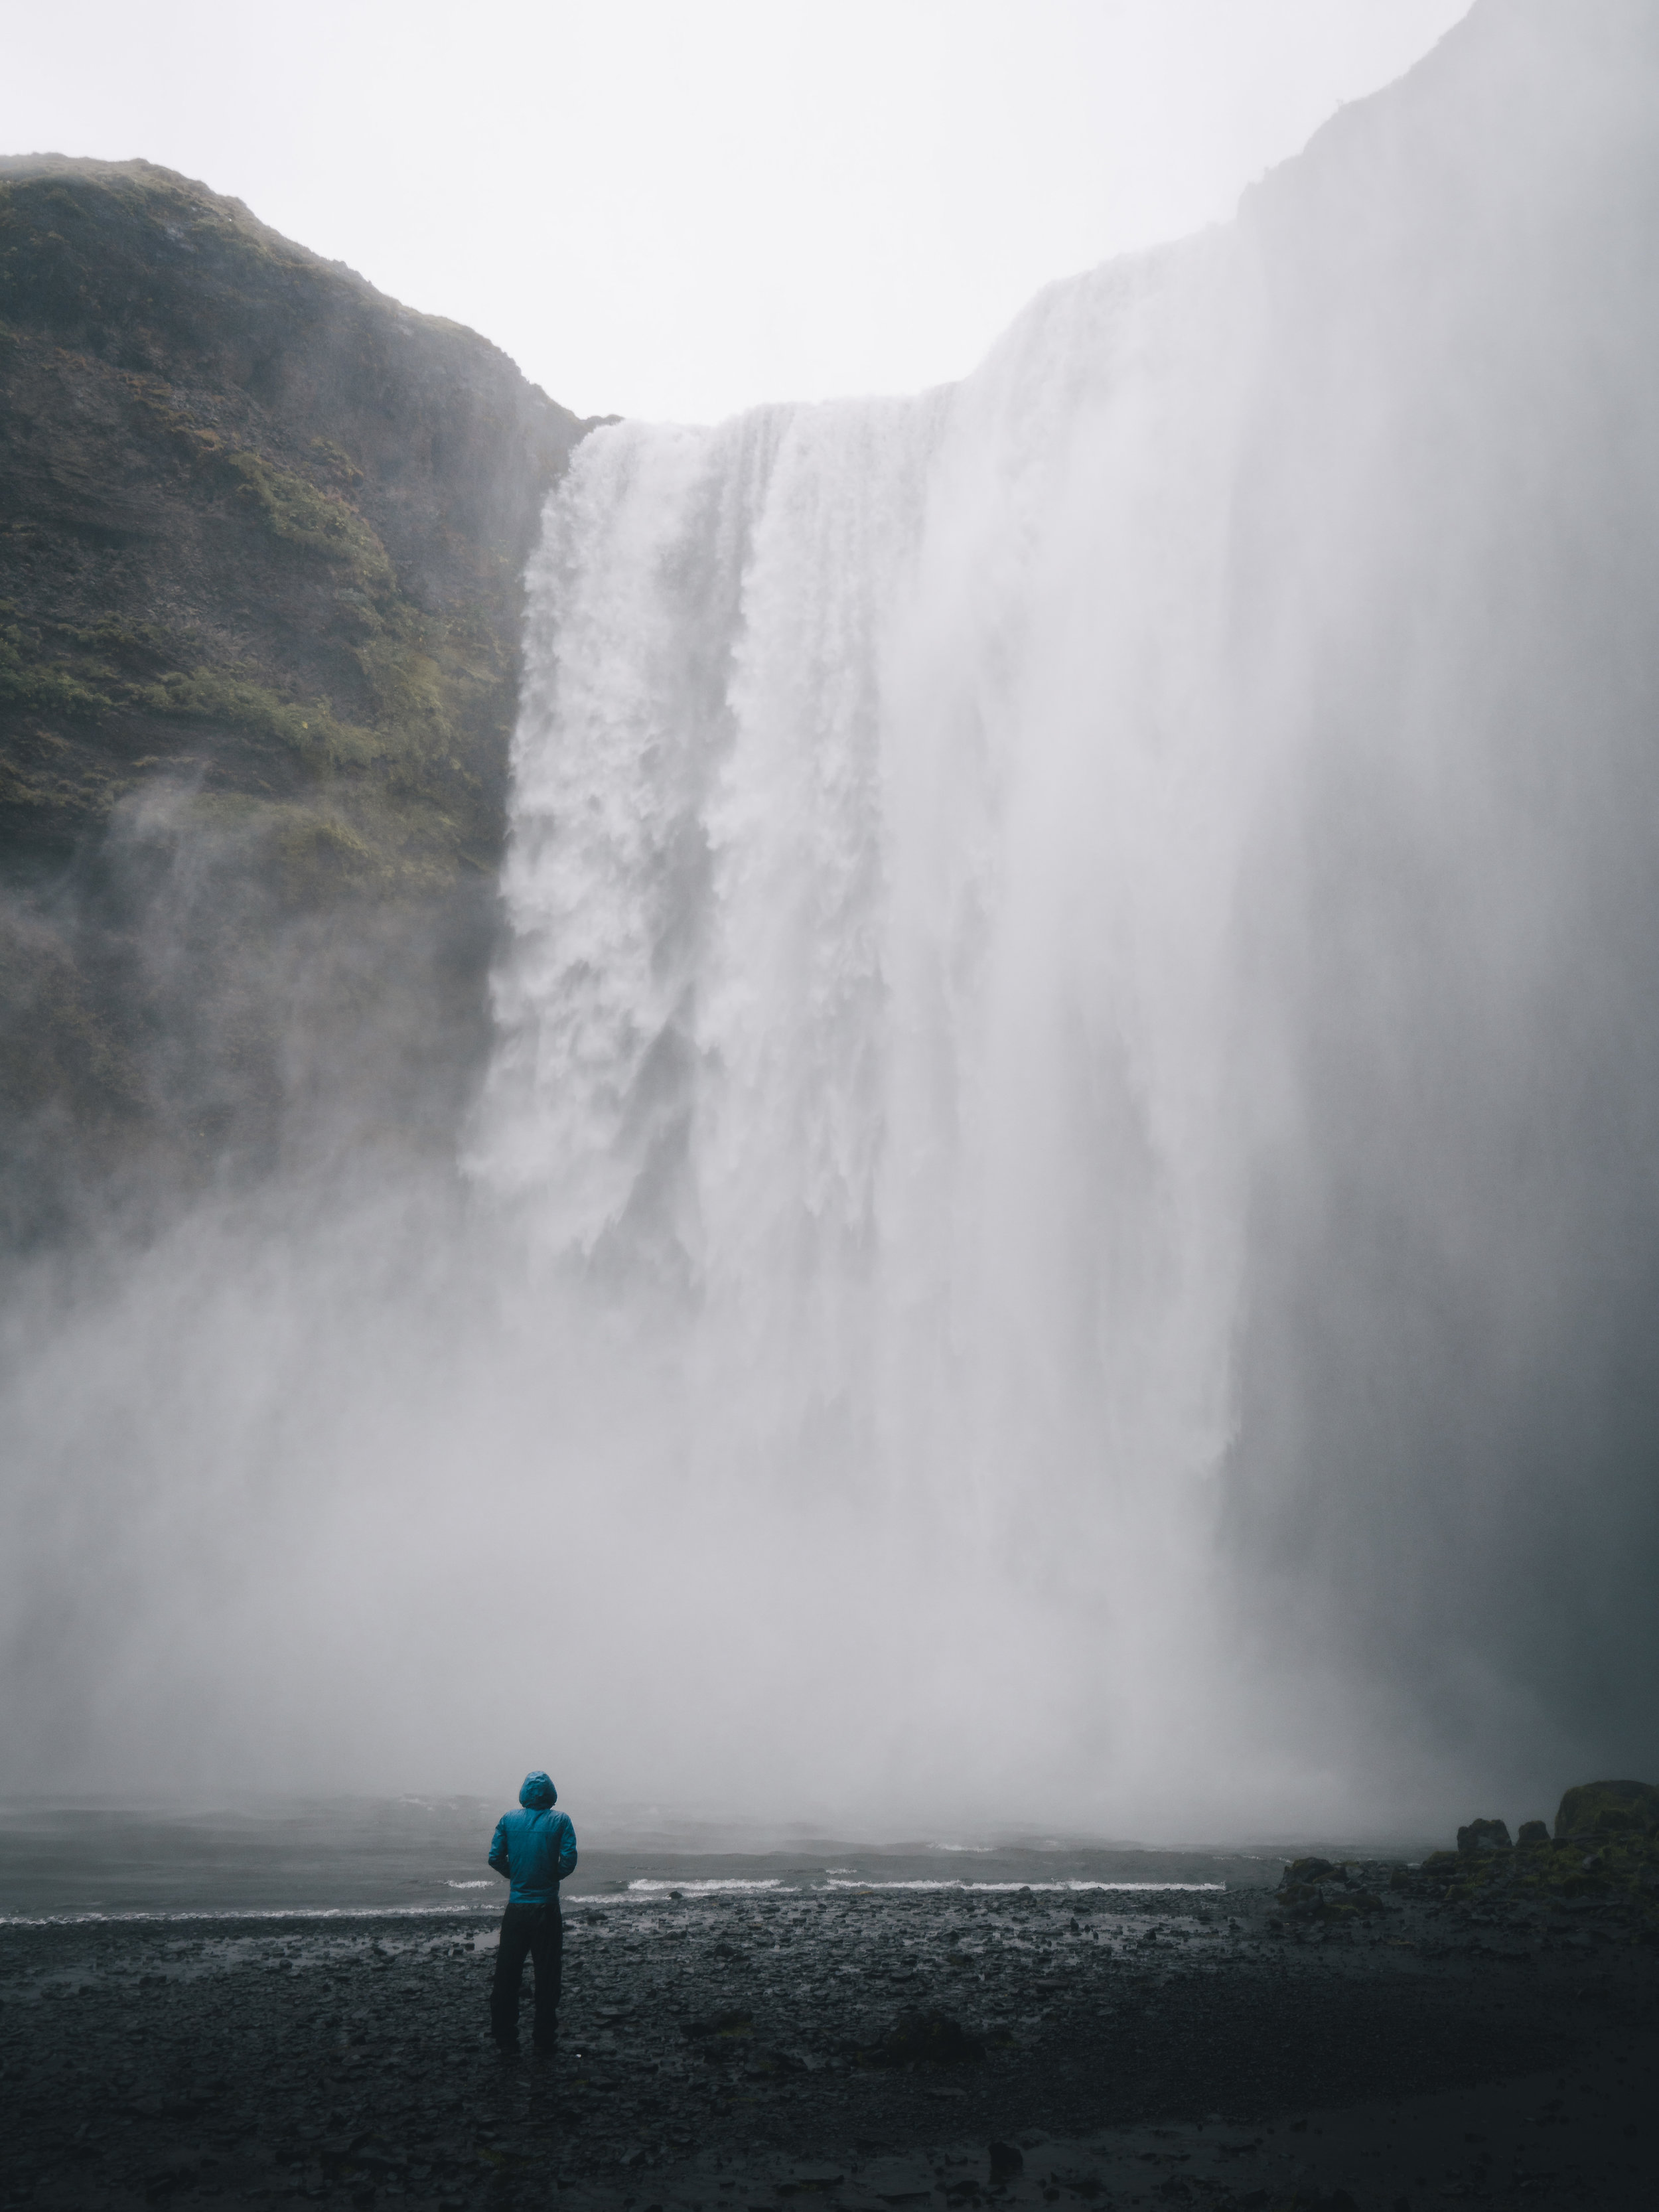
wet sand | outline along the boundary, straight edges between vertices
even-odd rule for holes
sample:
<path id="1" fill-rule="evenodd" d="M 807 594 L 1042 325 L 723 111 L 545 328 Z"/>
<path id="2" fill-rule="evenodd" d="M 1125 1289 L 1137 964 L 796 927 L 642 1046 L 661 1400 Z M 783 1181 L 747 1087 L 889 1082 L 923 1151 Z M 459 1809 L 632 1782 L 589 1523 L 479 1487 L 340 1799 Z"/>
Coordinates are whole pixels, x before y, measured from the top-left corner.
<path id="1" fill-rule="evenodd" d="M 495 1922 L 435 1915 L 15 1923 L 0 1928 L 0 2026 L 6 2203 L 114 2208 L 184 2199 L 463 2207 L 562 2203 L 600 2212 L 822 2203 L 827 2212 L 937 2212 L 975 2203 L 1267 2208 L 1352 2203 L 1387 2212 L 1465 2198 L 1545 2206 L 1650 2207 L 1656 2199 L 1659 1954 L 1590 1911 L 1506 1920 L 1410 1899 L 1349 1926 L 1303 1929 L 1282 1919 L 1272 1894 L 938 1890 L 576 1898 L 567 1902 L 566 1991 L 557 2058 L 504 2064 L 487 2038 Z"/>

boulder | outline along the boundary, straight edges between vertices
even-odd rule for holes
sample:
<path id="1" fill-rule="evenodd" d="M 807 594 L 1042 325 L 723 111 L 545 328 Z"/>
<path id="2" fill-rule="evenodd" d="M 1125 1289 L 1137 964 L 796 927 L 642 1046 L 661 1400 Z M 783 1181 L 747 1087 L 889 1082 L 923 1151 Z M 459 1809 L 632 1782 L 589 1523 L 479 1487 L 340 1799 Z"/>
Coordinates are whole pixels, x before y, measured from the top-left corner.
<path id="1" fill-rule="evenodd" d="M 1522 1850 L 1547 1844 L 1550 1840 L 1548 1825 L 1541 1820 L 1533 1820 L 1522 1823 L 1517 1835 L 1517 1846 Z"/>
<path id="2" fill-rule="evenodd" d="M 922 2158 L 893 2156 L 877 2160 L 864 2169 L 858 2178 L 863 2191 L 891 2205 L 931 2197 L 934 2183 L 932 2168 Z"/>
<path id="3" fill-rule="evenodd" d="M 1458 1829 L 1456 1839 L 1459 1854 L 1470 1855 L 1490 1850 L 1511 1849 L 1512 1842 L 1506 1824 L 1500 1820 L 1478 1819 Z"/>
<path id="4" fill-rule="evenodd" d="M 690 2040 L 745 2039 L 752 2035 L 753 2013 L 745 2008 L 733 2008 L 696 2018 L 684 2023 L 684 2032 Z"/>
<path id="5" fill-rule="evenodd" d="M 900 2014 L 874 2049 L 863 2054 L 867 2063 L 898 2067 L 916 2063 L 951 2065 L 977 2062 L 984 2056 L 984 2041 L 955 2019 L 941 2011 L 907 2009 Z"/>
<path id="6" fill-rule="evenodd" d="M 1283 1889 L 1289 1889 L 1306 1882 L 1317 1881 L 1338 1871 L 1332 1862 L 1321 1857 L 1310 1856 L 1298 1858 L 1287 1864 L 1279 1886 Z"/>
<path id="7" fill-rule="evenodd" d="M 1563 1796 L 1554 1820 L 1554 1838 L 1559 1840 L 1576 1836 L 1613 1832 L 1598 1830 L 1600 1816 L 1607 1814 L 1627 1815 L 1630 1826 L 1638 1831 L 1650 1831 L 1659 1826 L 1659 1785 L 1630 1780 L 1599 1781 L 1571 1788 Z M 1624 1821 L 1615 1821 L 1613 1827 L 1624 1826 Z"/>

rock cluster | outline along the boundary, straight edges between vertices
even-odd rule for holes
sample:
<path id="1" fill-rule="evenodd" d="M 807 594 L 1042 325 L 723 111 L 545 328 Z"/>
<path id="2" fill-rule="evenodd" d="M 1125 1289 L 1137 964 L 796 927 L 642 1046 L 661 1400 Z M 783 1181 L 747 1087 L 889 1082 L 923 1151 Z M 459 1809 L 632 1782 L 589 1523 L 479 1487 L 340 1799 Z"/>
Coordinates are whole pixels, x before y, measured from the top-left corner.
<path id="1" fill-rule="evenodd" d="M 1420 1863 L 1301 1856 L 1287 1863 L 1277 1892 L 1281 1924 L 1333 1927 L 1386 1911 L 1386 1900 L 1416 1899 L 1522 1916 L 1553 1907 L 1591 1910 L 1616 1922 L 1635 1940 L 1659 1945 L 1659 1787 L 1632 1781 L 1580 1784 L 1564 1794 L 1552 1832 L 1540 1819 L 1524 1821 L 1514 1840 L 1503 1820 L 1479 1817 L 1459 1827 L 1455 1849 L 1433 1850 Z"/>
<path id="2" fill-rule="evenodd" d="M 1512 1840 L 1505 1823 L 1500 1820 L 1478 1819 L 1457 1829 L 1456 1847 L 1461 1854 L 1475 1854 L 1484 1850 L 1508 1850 L 1512 1847 Z"/>
<path id="3" fill-rule="evenodd" d="M 1283 1909 L 1291 1918 L 1301 1921 L 1336 1921 L 1362 1914 L 1378 1913 L 1383 1909 L 1379 1892 L 1393 1870 L 1387 1863 L 1357 1861 L 1334 1863 L 1317 1856 L 1303 1856 L 1288 1864 L 1279 1887 Z"/>
<path id="4" fill-rule="evenodd" d="M 1479 1819 L 1457 1830 L 1457 1848 L 1434 1851 L 1416 1868 L 1396 1868 L 1389 1876 L 1389 1887 L 1477 1909 L 1596 1908 L 1622 1923 L 1635 1939 L 1659 1945 L 1659 1786 L 1621 1780 L 1580 1784 L 1564 1794 L 1551 1832 L 1540 1819 L 1523 1823 L 1514 1843 L 1502 1820 Z"/>

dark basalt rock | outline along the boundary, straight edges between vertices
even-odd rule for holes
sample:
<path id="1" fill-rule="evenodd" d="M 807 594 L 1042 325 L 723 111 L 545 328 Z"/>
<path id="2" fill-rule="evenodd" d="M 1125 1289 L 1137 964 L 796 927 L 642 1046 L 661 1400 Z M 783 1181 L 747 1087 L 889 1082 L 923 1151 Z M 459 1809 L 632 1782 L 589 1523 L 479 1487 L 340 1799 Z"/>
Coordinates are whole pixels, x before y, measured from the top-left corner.
<path id="1" fill-rule="evenodd" d="M 1480 1917 L 1492 1913 L 1526 1916 L 1545 1910 L 1589 1911 L 1621 1923 L 1631 1941 L 1659 1948 L 1659 1823 L 1653 1822 L 1650 1808 L 1659 1795 L 1650 1784 L 1625 1782 L 1579 1785 L 1564 1795 L 1553 1838 L 1539 1819 L 1522 1823 L 1514 1846 L 1502 1822 L 1478 1820 L 1458 1829 L 1457 1850 L 1431 1851 L 1417 1868 L 1398 1868 L 1390 1875 L 1388 1887 L 1398 1896 L 1435 1899 Z M 1285 1911 L 1295 1917 L 1298 1900 L 1324 1893 L 1304 1885 L 1286 1893 Z"/>
<path id="2" fill-rule="evenodd" d="M 687 2023 L 684 2031 L 689 2039 L 697 2040 L 742 2039 L 752 2035 L 753 2014 L 748 2008 L 734 2008 L 697 2018 Z"/>
<path id="3" fill-rule="evenodd" d="M 905 2010 L 873 2047 L 860 2053 L 866 2063 L 896 2067 L 918 2063 L 951 2066 L 979 2063 L 985 2056 L 984 2040 L 951 2016 L 938 2009 Z"/>
<path id="4" fill-rule="evenodd" d="M 1339 1871 L 1333 1863 L 1320 1857 L 1310 1856 L 1302 1857 L 1290 1863 L 1281 1880 L 1280 1887 L 1291 1887 L 1302 1883 L 1318 1881 Z"/>
<path id="5" fill-rule="evenodd" d="M 1384 1909 L 1377 1892 L 1398 1870 L 1377 1862 L 1352 1862 L 1338 1864 L 1316 1856 L 1304 1856 L 1289 1863 L 1278 1887 L 1284 1911 L 1294 1919 L 1332 1919 L 1377 1912 Z"/>
<path id="6" fill-rule="evenodd" d="M 795 2160 L 785 2166 L 777 2177 L 775 2185 L 780 2195 L 786 2197 L 801 2193 L 817 2193 L 838 2187 L 846 2179 L 845 2165 L 831 2161 Z"/>
<path id="7" fill-rule="evenodd" d="M 1659 1785 L 1628 1780 L 1596 1782 L 1576 1786 L 1565 1792 L 1556 1814 L 1553 1832 L 1557 1840 L 1576 1836 L 1613 1832 L 1626 1828 L 1638 1832 L 1659 1828 Z"/>
<path id="8" fill-rule="evenodd" d="M 1506 1824 L 1500 1820 L 1478 1819 L 1457 1829 L 1456 1838 L 1458 1852 L 1467 1854 L 1512 1848 L 1512 1841 Z"/>

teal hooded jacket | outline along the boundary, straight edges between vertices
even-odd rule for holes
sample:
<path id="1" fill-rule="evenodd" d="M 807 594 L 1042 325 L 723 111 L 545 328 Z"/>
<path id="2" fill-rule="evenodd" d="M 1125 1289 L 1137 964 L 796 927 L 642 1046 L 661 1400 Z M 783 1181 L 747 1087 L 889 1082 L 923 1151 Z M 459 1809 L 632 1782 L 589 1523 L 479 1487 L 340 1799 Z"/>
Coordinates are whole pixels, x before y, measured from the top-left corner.
<path id="1" fill-rule="evenodd" d="M 566 1814 L 553 1811 L 557 1793 L 549 1776 L 538 1771 L 527 1775 L 520 1792 L 520 1810 L 504 1814 L 497 1823 L 488 1858 L 490 1867 L 510 1880 L 509 1904 L 544 1905 L 557 1903 L 559 1882 L 574 1871 L 578 1855 L 573 1824 Z"/>

